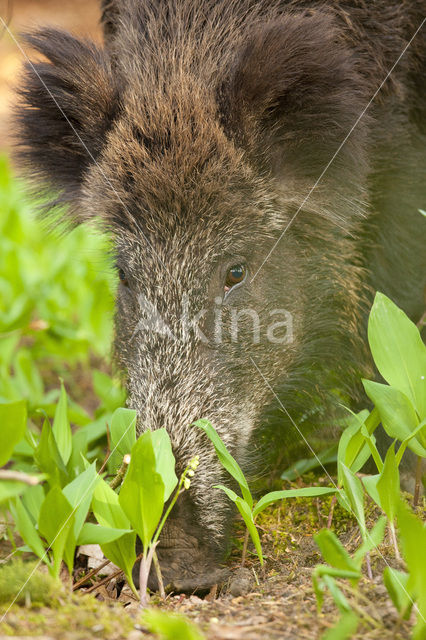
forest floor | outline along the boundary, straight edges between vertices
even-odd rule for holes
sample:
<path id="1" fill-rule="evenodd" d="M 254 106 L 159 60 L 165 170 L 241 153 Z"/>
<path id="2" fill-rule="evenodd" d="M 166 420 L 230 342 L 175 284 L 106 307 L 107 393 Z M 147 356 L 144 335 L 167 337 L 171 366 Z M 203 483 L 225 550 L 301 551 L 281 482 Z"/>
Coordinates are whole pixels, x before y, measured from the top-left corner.
<path id="1" fill-rule="evenodd" d="M 208 640 L 316 640 L 337 623 L 338 612 L 330 597 L 326 595 L 322 611 L 318 613 L 312 582 L 312 570 L 322 560 L 312 536 L 326 523 L 330 507 L 330 498 L 315 501 L 304 499 L 293 500 L 268 509 L 259 520 L 265 557 L 263 570 L 254 555 L 249 554 L 245 568 L 240 568 L 243 533 L 243 522 L 237 522 L 233 539 L 233 548 L 227 563 L 232 575 L 227 583 L 203 598 L 196 595 L 169 594 L 164 602 L 154 593 L 150 603 L 166 610 L 182 613 L 196 624 Z M 66 640 L 85 640 L 90 632 L 91 637 L 141 639 L 153 637 L 144 626 L 139 605 L 120 578 L 105 579 L 97 578 L 71 595 L 69 583 L 47 606 L 28 602 L 20 606 L 14 603 L 0 624 L 0 637 L 26 638 L 30 636 Z M 374 579 L 362 578 L 357 592 L 341 582 L 347 600 L 361 618 L 357 633 L 349 637 L 359 640 L 406 640 L 410 635 L 411 622 L 399 622 L 397 613 L 389 599 L 381 578 L 385 564 L 398 568 L 389 541 L 384 543 L 370 555 Z M 349 553 L 361 543 L 358 526 L 336 505 L 332 524 Z M 9 604 L 0 609 L 0 616 L 5 613 Z M 8 551 L 4 542 L 2 556 Z"/>

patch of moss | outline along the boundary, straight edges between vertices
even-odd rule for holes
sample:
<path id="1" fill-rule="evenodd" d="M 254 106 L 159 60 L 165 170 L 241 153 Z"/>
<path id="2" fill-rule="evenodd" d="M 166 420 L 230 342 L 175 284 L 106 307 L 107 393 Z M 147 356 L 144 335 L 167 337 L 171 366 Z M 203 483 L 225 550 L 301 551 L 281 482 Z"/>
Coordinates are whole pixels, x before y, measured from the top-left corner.
<path id="1" fill-rule="evenodd" d="M 53 578 L 48 574 L 40 571 L 38 568 L 38 562 L 25 562 L 20 559 L 16 559 L 3 565 L 0 565 L 0 603 L 7 604 L 14 602 L 18 604 L 28 604 L 39 606 L 45 604 L 50 604 L 57 594 L 61 589 L 61 583 Z"/>

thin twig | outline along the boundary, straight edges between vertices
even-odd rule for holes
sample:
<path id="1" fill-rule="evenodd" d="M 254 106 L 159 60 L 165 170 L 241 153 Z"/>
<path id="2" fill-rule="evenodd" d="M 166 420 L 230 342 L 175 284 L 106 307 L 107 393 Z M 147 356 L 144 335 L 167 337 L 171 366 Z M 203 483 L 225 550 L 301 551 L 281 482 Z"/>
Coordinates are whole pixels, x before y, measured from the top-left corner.
<path id="1" fill-rule="evenodd" d="M 156 551 L 154 551 L 153 556 L 153 562 L 156 574 L 159 590 L 160 597 L 165 600 L 166 596 L 164 585 L 162 577 L 161 568 Z"/>
<path id="2" fill-rule="evenodd" d="M 90 593 L 94 591 L 101 586 L 107 583 L 113 579 L 121 574 L 124 576 L 124 572 L 120 569 L 117 570 L 117 571 L 109 576 L 106 576 L 105 578 L 93 585 L 88 589 L 87 589 L 86 593 Z"/>
<path id="3" fill-rule="evenodd" d="M 14 481 L 18 481 L 27 484 L 31 486 L 37 485 L 41 481 L 38 477 L 27 474 L 23 472 L 12 470 L 0 470 L 0 480 Z"/>
<path id="4" fill-rule="evenodd" d="M 82 585 L 95 575 L 111 562 L 111 561 L 107 559 L 103 562 L 97 567 L 92 569 L 73 585 L 72 590 L 74 591 L 76 590 Z"/>

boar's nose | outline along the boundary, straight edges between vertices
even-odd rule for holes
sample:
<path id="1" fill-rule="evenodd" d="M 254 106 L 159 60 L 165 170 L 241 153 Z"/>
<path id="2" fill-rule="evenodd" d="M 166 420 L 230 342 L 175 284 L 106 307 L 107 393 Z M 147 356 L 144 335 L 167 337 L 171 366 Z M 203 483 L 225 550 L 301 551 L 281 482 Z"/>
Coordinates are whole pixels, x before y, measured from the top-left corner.
<path id="1" fill-rule="evenodd" d="M 204 594 L 215 584 L 223 584 L 229 576 L 229 570 L 219 566 L 224 554 L 224 547 L 213 540 L 210 532 L 200 524 L 197 512 L 192 502 L 189 492 L 184 492 L 179 498 L 171 513 L 162 531 L 157 549 L 157 554 L 161 569 L 164 585 L 167 591 Z M 148 584 L 150 590 L 158 590 L 157 575 L 152 567 Z M 139 562 L 133 570 L 133 579 L 137 586 L 139 582 Z M 142 550 L 139 543 L 137 553 Z"/>

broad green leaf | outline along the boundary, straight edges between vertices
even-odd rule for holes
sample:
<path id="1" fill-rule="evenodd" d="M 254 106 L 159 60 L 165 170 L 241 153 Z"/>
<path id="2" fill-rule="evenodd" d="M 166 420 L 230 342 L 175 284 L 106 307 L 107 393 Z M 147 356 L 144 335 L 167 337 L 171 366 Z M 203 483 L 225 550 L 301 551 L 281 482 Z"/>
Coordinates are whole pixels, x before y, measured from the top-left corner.
<path id="1" fill-rule="evenodd" d="M 26 403 L 25 399 L 20 401 L 7 403 L 0 403 L 0 467 L 4 466 L 9 461 L 15 447 L 24 437 L 26 426 L 27 416 Z"/>
<path id="2" fill-rule="evenodd" d="M 363 542 L 353 555 L 353 559 L 360 568 L 366 554 L 370 552 L 372 549 L 377 548 L 379 544 L 383 541 L 386 525 L 386 517 L 382 516 L 379 519 L 370 531 L 367 531 L 365 540 Z"/>
<path id="3" fill-rule="evenodd" d="M 40 440 L 34 452 L 34 459 L 40 469 L 48 475 L 48 479 L 50 486 L 63 485 L 67 483 L 68 478 L 68 474 L 61 456 L 49 422 L 46 418 L 43 425 Z"/>
<path id="4" fill-rule="evenodd" d="M 129 519 L 132 526 L 138 534 L 145 549 L 147 548 L 159 523 L 163 511 L 165 487 L 161 476 L 156 470 L 156 460 L 150 430 L 141 435 L 133 446 L 131 453 L 131 460 L 119 494 L 119 503 Z"/>
<path id="5" fill-rule="evenodd" d="M 160 640 L 204 640 L 204 637 L 194 624 L 190 622 L 187 618 L 180 614 L 163 611 L 155 608 L 150 607 L 144 610 L 141 618 L 144 626 Z"/>
<path id="6" fill-rule="evenodd" d="M 28 488 L 27 484 L 22 482 L 9 480 L 0 480 L 0 504 L 6 502 L 12 498 L 19 496 L 25 493 Z"/>
<path id="7" fill-rule="evenodd" d="M 373 411 L 370 415 L 366 409 L 355 415 L 350 409 L 346 409 L 352 414 L 352 418 L 340 438 L 338 446 L 338 484 L 340 487 L 343 483 L 343 475 L 341 464 L 344 464 L 356 473 L 363 466 L 370 456 L 370 450 L 361 431 L 363 425 L 366 425 L 370 436 L 379 423 L 378 411 Z"/>
<path id="8" fill-rule="evenodd" d="M 399 571 L 388 566 L 384 568 L 383 578 L 384 584 L 393 603 L 400 614 L 402 614 L 403 619 L 408 619 L 410 615 L 413 603 L 413 600 L 410 595 L 408 589 L 409 574 Z"/>
<path id="9" fill-rule="evenodd" d="M 253 511 L 253 519 L 268 506 L 274 502 L 284 499 L 292 498 L 311 497 L 317 497 L 323 495 L 334 493 L 339 490 L 337 488 L 317 487 L 310 487 L 308 488 L 294 489 L 270 492 L 262 497 L 257 503 Z"/>
<path id="10" fill-rule="evenodd" d="M 116 448 L 121 457 L 131 452 L 132 448 L 136 441 L 136 431 L 137 411 L 125 408 L 117 408 L 112 415 L 110 430 L 112 448 Z"/>
<path id="11" fill-rule="evenodd" d="M 37 523 L 38 521 L 41 505 L 44 500 L 45 494 L 41 484 L 29 487 L 21 499 L 29 514 L 34 523 Z"/>
<path id="12" fill-rule="evenodd" d="M 126 534 L 132 533 L 131 529 L 119 529 L 101 526 L 88 522 L 83 525 L 77 540 L 77 545 L 96 544 L 101 545 L 113 542 L 120 538 Z"/>
<path id="13" fill-rule="evenodd" d="M 100 479 L 96 471 L 96 463 L 94 462 L 83 472 L 79 475 L 70 483 L 63 488 L 63 495 L 67 498 L 73 509 L 74 515 L 74 523 L 73 536 L 77 539 L 87 515 L 92 499 L 93 494 L 97 483 Z"/>
<path id="14" fill-rule="evenodd" d="M 41 559 L 48 560 L 43 543 L 40 538 L 33 522 L 27 510 L 23 504 L 20 498 L 18 498 L 10 503 L 10 509 L 17 529 L 21 537 L 31 550 L 34 553 Z"/>
<path id="15" fill-rule="evenodd" d="M 223 485 L 214 485 L 214 488 L 220 489 L 225 492 L 228 497 L 235 503 L 246 525 L 260 561 L 261 565 L 263 565 L 263 555 L 259 536 L 256 525 L 255 525 L 251 509 L 245 500 L 240 497 L 232 490 Z"/>
<path id="16" fill-rule="evenodd" d="M 351 640 L 356 632 L 359 624 L 359 619 L 356 613 L 352 610 L 348 610 L 343 612 L 338 622 L 334 627 L 330 629 L 322 636 L 321 640 Z"/>
<path id="17" fill-rule="evenodd" d="M 195 422 L 194 425 L 202 429 L 206 434 L 213 444 L 217 455 L 222 465 L 238 483 L 239 485 L 244 499 L 251 509 L 253 506 L 253 501 L 247 481 L 239 465 L 229 452 L 225 445 L 209 421 L 205 419 L 202 419 Z"/>
<path id="18" fill-rule="evenodd" d="M 381 293 L 377 293 L 370 314 L 368 326 L 368 337 L 371 351 L 376 365 L 383 378 L 392 386 L 398 389 L 408 397 L 414 406 L 421 420 L 426 419 L 426 347 L 415 324 L 391 300 Z"/>
<path id="19" fill-rule="evenodd" d="M 409 437 L 416 429 L 419 423 L 416 413 L 410 400 L 405 394 L 394 387 L 366 380 L 363 380 L 363 385 L 368 396 L 378 409 L 383 426 L 389 436 L 398 439 L 402 441 Z M 416 454 L 426 457 L 426 441 L 423 443 L 416 438 L 413 438 L 409 445 Z M 419 440 L 421 436 L 419 433 Z"/>
<path id="20" fill-rule="evenodd" d="M 368 494 L 377 505 L 382 509 L 381 503 L 380 496 L 377 489 L 377 484 L 380 478 L 380 473 L 375 475 L 367 476 L 363 477 L 362 481 L 365 488 Z"/>
<path id="21" fill-rule="evenodd" d="M 70 572 L 71 570 L 70 563 L 74 553 L 75 545 L 75 540 L 71 539 L 67 540 L 69 535 L 73 528 L 74 524 L 74 516 L 72 512 L 72 507 L 67 499 L 64 495 L 59 487 L 54 486 L 46 496 L 41 506 L 38 527 L 41 534 L 46 540 L 51 548 L 53 553 L 53 576 L 58 578 L 62 560 L 66 559 Z"/>
<path id="22" fill-rule="evenodd" d="M 400 482 L 399 471 L 395 455 L 395 443 L 392 443 L 387 452 L 384 463 L 383 469 L 377 483 L 377 489 L 380 499 L 380 503 L 381 507 L 387 516 L 391 523 L 393 523 L 400 501 Z"/>
<path id="23" fill-rule="evenodd" d="M 322 578 L 325 584 L 328 588 L 335 603 L 341 613 L 351 612 L 351 608 L 346 598 L 341 590 L 338 586 L 334 578 L 330 575 L 326 573 Z"/>
<path id="24" fill-rule="evenodd" d="M 101 478 L 97 484 L 94 490 L 92 502 L 92 509 L 95 516 L 100 525 L 111 528 L 126 529 L 130 529 L 130 522 L 119 503 L 119 498 L 117 493 Z"/>
<path id="25" fill-rule="evenodd" d="M 97 484 L 94 493 L 92 503 L 92 509 L 97 521 L 102 527 L 111 529 L 130 529 L 130 522 L 120 505 L 118 496 L 105 481 L 101 479 Z M 132 570 L 136 560 L 136 553 L 135 549 L 136 541 L 136 532 L 123 535 L 114 541 L 109 543 L 100 543 L 102 551 L 106 557 L 123 570 L 130 585 L 133 591 L 136 592 L 132 577 Z"/>
<path id="26" fill-rule="evenodd" d="M 165 487 L 164 494 L 164 502 L 166 502 L 178 484 L 178 479 L 175 473 L 175 459 L 172 450 L 170 438 L 167 432 L 164 428 L 160 428 L 151 432 L 152 446 L 153 445 L 156 462 L 156 470 L 162 478 Z"/>
<path id="27" fill-rule="evenodd" d="M 354 572 L 357 576 L 358 580 L 361 576 L 358 566 L 346 550 L 336 535 L 329 529 L 323 529 L 318 534 L 314 535 L 314 539 L 320 550 L 325 561 L 335 568 L 340 570 Z"/>
<path id="28" fill-rule="evenodd" d="M 413 514 L 401 500 L 398 512 L 398 519 L 399 537 L 401 542 L 402 550 L 409 572 L 409 578 L 407 584 L 407 589 L 410 594 L 416 597 L 417 601 L 418 615 L 413 637 L 416 640 L 422 640 L 426 634 L 426 555 L 422 550 L 426 549 L 426 528 L 422 521 Z"/>
<path id="29" fill-rule="evenodd" d="M 344 465 L 342 463 L 342 469 L 344 481 L 344 489 L 351 506 L 352 511 L 356 518 L 362 534 L 363 538 L 365 537 L 366 530 L 364 508 L 364 494 L 362 484 L 358 477 L 349 469 Z"/>
<path id="30" fill-rule="evenodd" d="M 61 457 L 65 465 L 67 464 L 72 452 L 72 433 L 68 418 L 67 397 L 63 382 L 61 381 L 61 387 L 60 398 L 56 408 L 52 429 Z"/>
<path id="31" fill-rule="evenodd" d="M 402 441 L 400 446 L 396 455 L 397 464 L 399 465 L 406 449 L 409 445 L 412 439 L 418 436 L 420 441 L 423 442 L 426 437 L 426 419 L 421 422 L 413 432 L 407 438 Z"/>

